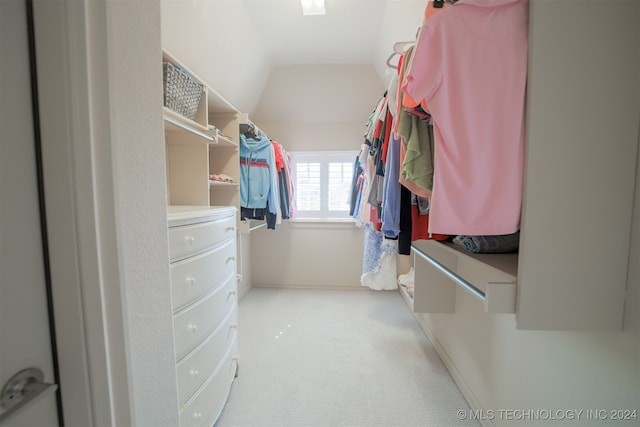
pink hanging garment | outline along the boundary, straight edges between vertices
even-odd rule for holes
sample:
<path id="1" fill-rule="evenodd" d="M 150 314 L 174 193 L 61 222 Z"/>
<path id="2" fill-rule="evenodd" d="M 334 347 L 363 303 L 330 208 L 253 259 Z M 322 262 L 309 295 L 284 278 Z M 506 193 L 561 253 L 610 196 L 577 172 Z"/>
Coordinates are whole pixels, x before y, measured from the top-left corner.
<path id="1" fill-rule="evenodd" d="M 525 94 L 527 68 L 528 0 L 460 0 L 455 4 L 432 16 L 421 30 L 415 48 L 406 82 L 402 89 L 416 100 L 424 100 L 428 103 L 434 122 L 435 151 L 434 156 L 434 178 L 429 227 L 431 233 L 447 234 L 484 235 L 511 234 L 519 229 L 522 189 L 524 140 Z"/>

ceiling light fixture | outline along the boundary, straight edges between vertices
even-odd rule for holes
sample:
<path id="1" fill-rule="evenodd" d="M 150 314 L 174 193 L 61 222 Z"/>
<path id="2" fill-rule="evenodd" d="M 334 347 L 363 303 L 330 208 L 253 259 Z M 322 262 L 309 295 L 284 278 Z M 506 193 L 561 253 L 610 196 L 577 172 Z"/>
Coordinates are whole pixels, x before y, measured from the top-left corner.
<path id="1" fill-rule="evenodd" d="M 326 15 L 325 4 L 325 0 L 301 0 L 302 9 L 303 11 L 303 15 Z"/>

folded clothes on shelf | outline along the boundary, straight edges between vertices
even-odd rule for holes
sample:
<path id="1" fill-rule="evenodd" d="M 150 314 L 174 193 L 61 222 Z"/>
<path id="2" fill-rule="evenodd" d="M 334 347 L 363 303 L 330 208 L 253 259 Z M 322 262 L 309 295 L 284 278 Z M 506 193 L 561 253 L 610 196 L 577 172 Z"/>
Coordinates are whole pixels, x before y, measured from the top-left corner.
<path id="1" fill-rule="evenodd" d="M 225 174 L 210 174 L 209 177 L 210 180 L 233 183 L 236 181 L 230 176 Z"/>
<path id="2" fill-rule="evenodd" d="M 414 268 L 411 266 L 409 272 L 405 273 L 398 276 L 398 283 L 401 287 L 405 288 L 408 294 L 413 298 L 414 285 L 415 275 Z"/>
<path id="3" fill-rule="evenodd" d="M 474 236 L 460 235 L 456 236 L 453 240 L 454 243 L 462 246 L 465 251 L 473 253 L 506 253 L 519 251 L 519 231 L 516 232 L 511 234 L 501 235 Z"/>

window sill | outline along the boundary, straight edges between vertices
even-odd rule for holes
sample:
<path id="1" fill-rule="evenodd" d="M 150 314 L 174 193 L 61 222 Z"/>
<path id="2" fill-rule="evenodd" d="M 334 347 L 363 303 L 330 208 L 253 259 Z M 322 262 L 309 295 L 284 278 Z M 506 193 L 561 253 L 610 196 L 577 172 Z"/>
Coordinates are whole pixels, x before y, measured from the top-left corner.
<path id="1" fill-rule="evenodd" d="M 289 225 L 291 228 L 310 229 L 356 229 L 356 220 L 347 218 L 343 219 L 310 219 L 303 218 L 293 219 L 294 218 L 288 220 Z"/>

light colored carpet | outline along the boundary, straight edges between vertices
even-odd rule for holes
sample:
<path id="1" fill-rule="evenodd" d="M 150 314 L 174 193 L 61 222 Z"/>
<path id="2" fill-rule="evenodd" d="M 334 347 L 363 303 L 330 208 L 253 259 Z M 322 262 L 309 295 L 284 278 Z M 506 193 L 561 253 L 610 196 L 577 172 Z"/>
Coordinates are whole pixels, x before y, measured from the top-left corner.
<path id="1" fill-rule="evenodd" d="M 383 426 L 479 426 L 476 422 L 459 420 L 456 415 L 458 410 L 469 410 L 468 405 L 405 303 L 396 291 L 349 291 L 270 289 L 258 288 L 250 291 L 239 304 L 239 375 L 234 382 L 230 397 L 215 427 L 272 426 L 321 427 L 336 426 L 362 427 Z"/>

